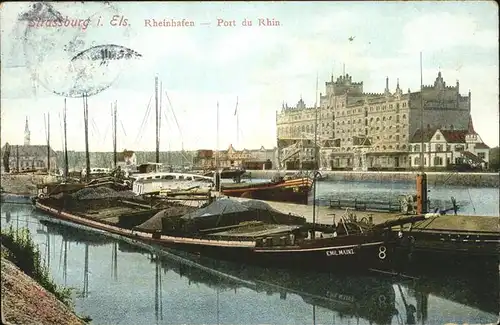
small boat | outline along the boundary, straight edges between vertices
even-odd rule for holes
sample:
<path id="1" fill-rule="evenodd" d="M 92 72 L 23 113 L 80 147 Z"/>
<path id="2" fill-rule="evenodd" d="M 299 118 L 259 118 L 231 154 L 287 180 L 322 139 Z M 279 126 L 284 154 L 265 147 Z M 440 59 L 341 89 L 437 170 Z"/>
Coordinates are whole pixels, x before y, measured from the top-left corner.
<path id="1" fill-rule="evenodd" d="M 243 168 L 239 167 L 225 167 L 220 169 L 219 173 L 220 177 L 220 179 L 233 179 L 235 183 L 239 183 L 241 180 L 243 174 L 247 171 Z M 209 177 L 214 178 L 216 172 L 217 171 L 214 170 L 206 172 L 202 175 Z"/>
<path id="2" fill-rule="evenodd" d="M 185 191 L 195 189 L 209 190 L 213 188 L 214 184 L 213 179 L 209 177 L 196 174 L 168 172 L 153 172 L 151 173 L 131 175 L 132 182 L 132 190 L 136 195 L 153 194 L 159 193 L 165 191 Z"/>
<path id="3" fill-rule="evenodd" d="M 308 177 L 286 175 L 283 177 L 276 177 L 271 180 L 266 182 L 250 183 L 221 183 L 221 194 L 227 196 L 247 198 L 283 202 L 288 202 L 308 205 L 308 197 L 313 185 L 313 180 Z"/>
<path id="4" fill-rule="evenodd" d="M 31 204 L 31 196 L 26 194 L 17 194 L 5 192 L 3 188 L 0 188 L 0 203 L 4 203 L 23 204 Z"/>

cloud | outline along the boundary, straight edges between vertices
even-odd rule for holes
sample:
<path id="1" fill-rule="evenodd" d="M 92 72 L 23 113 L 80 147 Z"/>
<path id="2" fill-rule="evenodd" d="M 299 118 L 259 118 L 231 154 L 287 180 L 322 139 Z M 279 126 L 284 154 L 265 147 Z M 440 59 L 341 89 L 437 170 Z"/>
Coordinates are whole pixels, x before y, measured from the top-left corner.
<path id="1" fill-rule="evenodd" d="M 444 50 L 459 46 L 463 46 L 483 48 L 498 48 L 498 29 L 496 28 L 489 30 L 479 29 L 478 24 L 479 17 L 474 17 L 462 15 L 457 15 L 447 12 L 433 13 L 419 15 L 408 22 L 404 27 L 401 34 L 404 35 L 404 44 L 401 50 L 401 54 L 410 53 L 417 53 L 421 51 L 431 52 Z"/>
<path id="2" fill-rule="evenodd" d="M 109 106 L 111 101 L 118 100 L 120 118 L 127 135 L 120 135 L 119 147 L 154 149 L 154 124 L 151 113 L 141 142 L 135 142 L 150 97 L 154 90 L 154 76 L 158 75 L 173 104 L 177 120 L 182 130 L 181 136 L 165 97 L 163 101 L 164 112 L 162 134 L 162 151 L 169 142 L 172 149 L 205 147 L 214 148 L 216 141 L 216 101 L 220 102 L 220 118 L 219 143 L 221 148 L 236 140 L 235 101 L 239 95 L 240 147 L 269 147 L 275 145 L 275 113 L 284 101 L 294 106 L 301 96 L 309 107 L 315 105 L 316 75 L 320 75 L 318 92 L 324 92 L 324 82 L 330 80 L 332 71 L 335 78 L 342 73 L 343 65 L 355 81 L 363 81 L 365 92 L 383 92 L 387 75 L 390 79 L 390 89 L 394 91 L 397 77 L 404 92 L 420 88 L 419 52 L 424 45 L 424 84 L 432 84 L 440 68 L 446 83 L 454 85 L 459 78 L 462 93 L 472 90 L 472 107 L 474 122 L 484 140 L 498 143 L 498 102 L 498 50 L 496 26 L 477 10 L 470 14 L 447 8 L 436 12 L 435 6 L 413 5 L 421 11 L 407 10 L 407 4 L 385 4 L 381 7 L 355 3 L 355 8 L 334 4 L 273 3 L 264 5 L 244 3 L 228 7 L 223 4 L 197 4 L 196 11 L 190 6 L 177 3 L 167 6 L 148 3 L 146 7 L 132 4 L 120 4 L 119 13 L 129 18 L 131 28 L 89 28 L 84 42 L 110 42 L 130 48 L 142 54 L 143 58 L 123 68 L 119 77 L 109 89 L 90 98 L 91 113 L 101 136 L 91 134 L 92 149 L 107 150 L 111 147 L 109 135 L 103 140 L 105 131 L 110 123 Z M 1 133 L 22 140 L 17 131 L 23 123 L 28 107 L 34 107 L 30 74 L 20 69 L 4 70 L 4 51 L 2 51 L 2 114 L 6 106 L 8 119 L 17 127 Z M 197 23 L 210 21 L 214 25 L 218 17 L 239 21 L 243 19 L 276 18 L 283 24 L 279 27 L 219 28 L 213 25 L 189 28 L 149 28 L 144 26 L 144 19 L 192 19 Z M 71 100 L 69 105 L 77 112 L 71 123 L 71 143 L 75 149 L 83 149 L 81 101 Z M 58 113 L 62 107 L 62 98 L 53 96 L 42 88 L 37 95 L 40 112 L 55 107 Z M 25 101 L 4 100 L 6 94 L 19 97 L 32 97 Z M 103 18 L 108 18 L 117 12 L 104 10 Z M 89 12 L 99 12 L 102 8 L 95 4 Z M 43 128 L 35 132 L 43 139 Z M 2 34 L 2 49 L 6 37 Z M 351 36 L 356 36 L 352 42 L 347 39 Z M 45 93 L 48 101 L 42 100 Z"/>

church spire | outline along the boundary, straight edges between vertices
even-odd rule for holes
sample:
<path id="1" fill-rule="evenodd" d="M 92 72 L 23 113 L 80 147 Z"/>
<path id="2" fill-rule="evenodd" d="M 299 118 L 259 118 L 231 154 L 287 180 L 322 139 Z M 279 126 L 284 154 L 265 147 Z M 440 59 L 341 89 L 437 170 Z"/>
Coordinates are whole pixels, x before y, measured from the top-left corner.
<path id="1" fill-rule="evenodd" d="M 469 116 L 468 129 L 468 133 L 471 134 L 476 134 L 476 133 L 474 129 L 472 118 L 473 117 Z"/>
<path id="2" fill-rule="evenodd" d="M 25 125 L 24 138 L 24 144 L 25 146 L 29 146 L 30 144 L 30 133 L 28 123 L 28 118 L 26 117 Z"/>

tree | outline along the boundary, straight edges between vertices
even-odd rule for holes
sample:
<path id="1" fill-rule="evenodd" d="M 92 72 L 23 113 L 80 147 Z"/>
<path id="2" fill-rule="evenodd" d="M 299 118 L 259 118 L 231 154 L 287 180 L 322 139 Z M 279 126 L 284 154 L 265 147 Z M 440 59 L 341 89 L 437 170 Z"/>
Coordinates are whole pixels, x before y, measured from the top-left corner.
<path id="1" fill-rule="evenodd" d="M 10 167 L 9 163 L 10 157 L 10 146 L 7 142 L 4 148 L 3 159 L 4 171 L 8 173 L 9 171 L 10 173 Z"/>
<path id="2" fill-rule="evenodd" d="M 500 149 L 499 147 L 495 147 L 495 148 L 490 149 L 489 154 L 489 169 L 495 171 L 499 171 L 500 169 Z"/>

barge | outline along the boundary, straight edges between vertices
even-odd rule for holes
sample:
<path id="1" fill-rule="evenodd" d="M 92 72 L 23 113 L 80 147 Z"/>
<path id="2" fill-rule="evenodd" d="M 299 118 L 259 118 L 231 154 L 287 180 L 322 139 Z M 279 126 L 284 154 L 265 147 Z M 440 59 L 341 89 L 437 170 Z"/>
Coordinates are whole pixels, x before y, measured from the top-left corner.
<path id="1" fill-rule="evenodd" d="M 337 225 L 308 224 L 304 218 L 282 213 L 269 208 L 266 203 L 258 201 L 244 205 L 229 199 L 218 200 L 205 207 L 185 214 L 163 218 L 161 228 L 153 231 L 136 230 L 141 226 L 137 223 L 150 219 L 154 211 L 144 211 L 144 219 L 128 218 L 129 222 L 125 222 L 123 214 L 118 220 L 105 220 L 94 218 L 88 212 L 75 212 L 67 201 L 50 198 L 44 199 L 37 198 L 34 207 L 59 219 L 152 244 L 186 251 L 204 256 L 261 265 L 284 268 L 306 267 L 329 272 L 345 270 L 392 269 L 394 265 L 404 261 L 408 241 L 402 232 L 396 233 L 391 230 L 393 226 L 411 223 L 437 216 L 433 214 L 405 217 L 376 225 L 341 217 Z"/>

